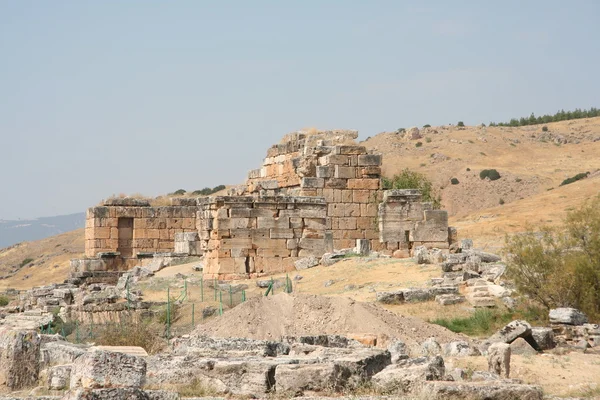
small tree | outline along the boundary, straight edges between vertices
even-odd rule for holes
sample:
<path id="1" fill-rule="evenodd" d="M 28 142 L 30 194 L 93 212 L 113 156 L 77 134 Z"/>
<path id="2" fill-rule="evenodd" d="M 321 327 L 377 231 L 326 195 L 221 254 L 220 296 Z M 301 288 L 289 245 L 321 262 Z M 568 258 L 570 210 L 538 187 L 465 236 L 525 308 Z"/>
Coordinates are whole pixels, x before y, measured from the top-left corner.
<path id="1" fill-rule="evenodd" d="M 457 126 L 459 127 L 463 127 L 465 126 L 463 121 L 458 121 Z"/>
<path id="2" fill-rule="evenodd" d="M 563 225 L 555 228 L 543 226 L 540 232 L 534 232 L 530 227 L 525 233 L 507 237 L 505 249 L 508 255 L 508 263 L 507 274 L 514 282 L 518 290 L 541 303 L 548 308 L 561 307 L 572 307 L 580 309 L 593 320 L 598 321 L 600 317 L 600 195 L 576 210 L 568 213 Z"/>
<path id="3" fill-rule="evenodd" d="M 441 209 L 441 196 L 433 187 L 432 183 L 424 174 L 406 169 L 404 169 L 400 174 L 394 175 L 392 179 L 386 178 L 382 178 L 382 185 L 384 189 L 417 189 L 421 191 L 423 201 L 430 202 L 432 203 L 434 209 Z"/>
<path id="4" fill-rule="evenodd" d="M 456 178 L 451 178 L 451 183 L 452 185 L 456 185 L 459 184 L 459 180 Z"/>

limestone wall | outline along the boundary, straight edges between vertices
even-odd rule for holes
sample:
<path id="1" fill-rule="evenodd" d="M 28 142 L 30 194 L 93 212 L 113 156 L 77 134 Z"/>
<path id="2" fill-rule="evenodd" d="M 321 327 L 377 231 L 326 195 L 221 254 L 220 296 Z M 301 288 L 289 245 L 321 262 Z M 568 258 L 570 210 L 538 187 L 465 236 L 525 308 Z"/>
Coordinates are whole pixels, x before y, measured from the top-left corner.
<path id="1" fill-rule="evenodd" d="M 378 207 L 379 240 L 387 250 L 404 252 L 406 257 L 410 256 L 410 250 L 422 245 L 430 248 L 449 249 L 449 231 L 447 210 L 433 210 L 431 203 L 422 202 L 420 190 L 411 189 L 402 189 L 400 190 L 387 190 L 383 192 L 383 198 Z"/>
<path id="2" fill-rule="evenodd" d="M 102 206 L 91 207 L 87 211 L 85 234 L 85 256 L 94 257 L 101 253 L 119 252 L 122 258 L 135 258 L 139 253 L 170 252 L 175 251 L 175 234 L 186 232 L 194 232 L 196 228 L 196 216 L 197 206 L 183 205 L 152 207 L 146 201 L 133 199 L 115 199 L 104 202 Z M 126 224 L 131 223 L 130 232 Z"/>
<path id="3" fill-rule="evenodd" d="M 354 246 L 356 239 L 370 239 L 372 249 L 380 249 L 379 238 L 377 231 L 377 205 L 381 199 L 380 184 L 382 158 L 380 154 L 369 154 L 364 146 L 357 145 L 354 140 L 357 136 L 357 131 L 321 131 L 311 135 L 299 132 L 287 135 L 281 143 L 270 148 L 261 168 L 249 172 L 247 186 L 248 192 L 269 195 L 283 194 L 293 196 L 323 197 L 327 204 L 326 229 L 332 233 L 335 248 L 348 248 Z"/>
<path id="4" fill-rule="evenodd" d="M 283 272 L 294 269 L 294 263 L 298 258 L 312 255 L 319 256 L 326 251 L 325 231 L 327 206 L 323 198 L 281 197 L 226 196 L 209 198 L 201 202 L 197 218 L 197 226 L 203 249 L 206 254 L 204 272 L 208 277 L 235 278 L 254 274 Z"/>

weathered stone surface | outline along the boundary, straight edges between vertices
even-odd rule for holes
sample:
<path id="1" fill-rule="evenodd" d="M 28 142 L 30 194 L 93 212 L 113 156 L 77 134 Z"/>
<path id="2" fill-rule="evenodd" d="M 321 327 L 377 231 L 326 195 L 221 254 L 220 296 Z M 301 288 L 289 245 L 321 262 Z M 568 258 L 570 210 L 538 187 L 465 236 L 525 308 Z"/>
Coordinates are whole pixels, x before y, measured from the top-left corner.
<path id="1" fill-rule="evenodd" d="M 4 386 L 11 390 L 16 390 L 34 386 L 38 379 L 39 373 L 39 359 L 40 337 L 35 331 L 28 331 L 0 329 L 0 387 Z"/>
<path id="2" fill-rule="evenodd" d="M 70 385 L 71 389 L 121 388 L 125 387 L 132 388 L 138 388 L 144 383 L 146 372 L 146 361 L 140 358 L 116 352 L 97 351 L 83 354 L 75 360 L 72 368 Z"/>
<path id="3" fill-rule="evenodd" d="M 222 338 L 203 336 L 193 336 L 195 337 L 176 339 L 172 345 L 176 354 L 193 354 L 197 357 L 246 357 L 250 356 L 271 357 L 275 357 L 288 354 L 290 350 L 289 344 L 281 342 L 240 338 Z"/>
<path id="4" fill-rule="evenodd" d="M 369 255 L 370 251 L 370 241 L 367 239 L 357 239 L 356 242 L 356 246 L 354 250 L 355 253 L 362 256 L 365 256 Z"/>
<path id="5" fill-rule="evenodd" d="M 145 391 L 138 388 L 103 388 L 101 389 L 79 389 L 70 391 L 60 400 L 179 400 L 180 398 L 177 393 L 160 390 L 151 390 Z"/>
<path id="6" fill-rule="evenodd" d="M 538 349 L 543 350 L 548 350 L 554 348 L 556 345 L 554 338 L 554 334 L 552 328 L 544 327 L 532 327 L 532 337 L 536 344 Z"/>
<path id="7" fill-rule="evenodd" d="M 51 367 L 44 371 L 45 373 L 45 381 L 48 389 L 53 390 L 64 390 L 69 389 L 72 365 L 68 364 L 69 365 L 58 365 Z"/>
<path id="8" fill-rule="evenodd" d="M 487 340 L 493 343 L 498 342 L 507 343 L 511 343 L 519 337 L 524 338 L 529 338 L 531 335 L 532 329 L 530 324 L 525 321 L 521 320 L 515 320 L 506 325 Z"/>
<path id="9" fill-rule="evenodd" d="M 511 354 L 524 355 L 533 355 L 537 354 L 537 352 L 527 341 L 522 338 L 518 338 L 510 344 Z"/>
<path id="10" fill-rule="evenodd" d="M 461 303 L 465 301 L 465 297 L 460 295 L 454 294 L 445 294 L 441 295 L 436 295 L 435 299 L 439 304 L 444 305 L 450 305 L 457 304 Z"/>
<path id="11" fill-rule="evenodd" d="M 423 342 L 421 346 L 422 350 L 422 354 L 426 356 L 434 356 L 441 355 L 442 353 L 442 349 L 440 345 L 434 337 L 430 337 Z"/>
<path id="12" fill-rule="evenodd" d="M 392 364 L 372 377 L 372 381 L 375 387 L 385 392 L 392 393 L 411 393 L 418 389 L 421 384 L 426 381 L 441 380 L 445 374 L 445 366 L 442 358 L 438 356 L 434 357 L 426 357 L 404 360 L 397 364 Z"/>
<path id="13" fill-rule="evenodd" d="M 414 251 L 414 255 L 415 259 L 418 264 L 425 264 L 429 263 L 429 253 L 428 249 L 424 246 L 418 246 Z"/>
<path id="14" fill-rule="evenodd" d="M 320 364 L 278 365 L 275 369 L 275 389 L 278 394 L 300 395 L 307 390 L 317 392 L 327 390 L 339 390 L 345 386 L 348 376 L 348 372 L 341 366 L 330 363 L 322 363 Z"/>
<path id="15" fill-rule="evenodd" d="M 550 323 L 555 324 L 580 325 L 587 324 L 588 320 L 587 316 L 579 310 L 572 308 L 558 308 L 556 309 L 550 309 L 549 315 Z"/>
<path id="16" fill-rule="evenodd" d="M 386 349 L 390 352 L 391 358 L 391 364 L 395 364 L 402 360 L 409 358 L 408 350 L 406 344 L 400 340 L 396 339 L 391 340 Z"/>
<path id="17" fill-rule="evenodd" d="M 471 346 L 468 342 L 464 341 L 455 341 L 448 343 L 443 346 L 443 354 L 446 356 L 460 357 L 471 356 L 479 355 L 479 351 L 475 348 Z"/>
<path id="18" fill-rule="evenodd" d="M 509 344 L 505 343 L 493 343 L 488 349 L 488 365 L 489 371 L 497 374 L 502 375 L 508 378 L 510 374 L 510 365 L 511 349 Z"/>
<path id="19" fill-rule="evenodd" d="M 425 382 L 422 387 L 420 394 L 421 398 L 431 400 L 462 400 L 466 399 L 473 400 L 543 400 L 543 392 L 541 388 L 537 386 L 531 385 L 500 383 L 491 384 L 486 382 Z"/>
<path id="20" fill-rule="evenodd" d="M 319 260 L 317 257 L 311 256 L 310 257 L 306 257 L 298 260 L 294 262 L 294 267 L 295 265 L 296 270 L 302 270 L 315 267 L 315 266 L 319 265 Z"/>
<path id="21" fill-rule="evenodd" d="M 463 251 L 465 250 L 469 250 L 473 249 L 473 241 L 474 240 L 466 238 L 468 239 L 462 239 L 460 243 L 460 247 Z"/>
<path id="22" fill-rule="evenodd" d="M 46 368 L 55 365 L 72 364 L 76 358 L 86 353 L 89 346 L 75 344 L 64 341 L 55 341 L 42 344 L 40 350 L 40 364 L 41 368 Z"/>

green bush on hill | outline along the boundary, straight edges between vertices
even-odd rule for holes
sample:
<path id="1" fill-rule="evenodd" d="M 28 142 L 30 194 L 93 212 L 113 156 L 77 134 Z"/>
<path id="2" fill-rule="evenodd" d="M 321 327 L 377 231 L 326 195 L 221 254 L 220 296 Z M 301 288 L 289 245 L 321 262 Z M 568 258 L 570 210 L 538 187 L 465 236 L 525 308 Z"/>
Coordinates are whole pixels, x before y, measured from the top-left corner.
<path id="1" fill-rule="evenodd" d="M 408 169 L 404 169 L 401 173 L 393 176 L 393 178 L 382 178 L 382 187 L 385 189 L 419 189 L 421 192 L 423 201 L 431 202 L 435 210 L 441 208 L 441 198 L 440 194 L 436 192 L 431 181 L 423 174 L 418 172 L 412 171 Z"/>
<path id="2" fill-rule="evenodd" d="M 497 170 L 495 169 L 485 169 L 480 172 L 480 178 L 483 179 L 488 178 L 492 181 L 499 179 L 501 177 Z"/>
<path id="3" fill-rule="evenodd" d="M 587 177 L 590 173 L 591 172 L 587 172 L 585 173 L 580 173 L 572 177 L 566 179 L 562 181 L 562 182 L 559 186 L 567 185 L 568 184 L 587 178 Z"/>

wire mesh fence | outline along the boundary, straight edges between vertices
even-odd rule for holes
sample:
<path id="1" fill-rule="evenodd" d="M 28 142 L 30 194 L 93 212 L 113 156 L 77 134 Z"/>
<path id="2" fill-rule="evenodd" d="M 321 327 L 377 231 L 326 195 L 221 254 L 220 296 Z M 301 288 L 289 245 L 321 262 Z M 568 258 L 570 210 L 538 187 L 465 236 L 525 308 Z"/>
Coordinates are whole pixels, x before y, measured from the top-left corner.
<path id="1" fill-rule="evenodd" d="M 86 321 L 59 322 L 45 327 L 40 327 L 40 333 L 59 334 L 76 343 L 88 342 L 92 341 L 108 345 L 135 345 L 134 342 L 145 342 L 142 337 L 149 336 L 168 341 L 170 338 L 191 332 L 196 326 L 221 315 L 248 300 L 247 285 L 224 282 L 216 279 L 188 279 L 182 276 L 180 280 L 168 281 L 161 296 L 161 289 L 153 300 L 149 309 L 140 309 L 135 302 L 139 299 L 140 289 L 127 283 L 125 290 L 126 310 L 118 313 L 117 321 L 100 321 L 94 319 L 94 313 L 90 312 Z M 291 293 L 295 290 L 292 281 L 286 274 L 284 281 L 271 278 L 266 283 L 265 292 L 254 291 L 253 296 L 267 296 L 282 292 Z M 142 347 L 149 347 L 146 342 Z"/>

